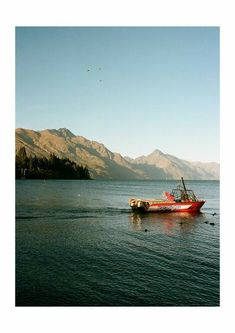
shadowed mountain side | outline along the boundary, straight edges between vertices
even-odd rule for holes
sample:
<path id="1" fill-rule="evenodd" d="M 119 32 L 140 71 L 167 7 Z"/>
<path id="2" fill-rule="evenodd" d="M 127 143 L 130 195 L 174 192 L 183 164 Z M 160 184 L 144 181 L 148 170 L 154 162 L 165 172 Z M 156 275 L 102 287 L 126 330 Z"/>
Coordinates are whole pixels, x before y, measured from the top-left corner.
<path id="1" fill-rule="evenodd" d="M 88 167 L 91 177 L 97 179 L 178 179 L 182 176 L 186 179 L 219 179 L 219 164 L 214 163 L 188 162 L 167 154 L 162 153 L 160 150 L 156 150 L 148 156 L 144 156 L 134 159 L 128 157 L 124 158 L 118 153 L 112 152 L 99 142 L 89 140 L 81 136 L 76 136 L 66 128 L 54 129 L 48 129 L 41 131 L 37 131 L 19 128 L 16 131 L 16 152 L 22 147 L 25 147 L 27 155 L 49 158 L 50 154 L 54 154 L 60 158 L 68 158 L 80 165 Z"/>
<path id="2" fill-rule="evenodd" d="M 212 177 L 212 179 L 219 179 L 220 170 L 220 166 L 218 163 L 212 162 L 208 163 L 196 162 L 192 162 L 192 164 L 199 174 L 203 177 L 207 179 L 211 179 L 207 177 Z"/>
<path id="3" fill-rule="evenodd" d="M 142 175 L 143 175 L 142 179 L 157 180 L 168 179 L 172 179 L 164 169 L 157 167 L 153 165 L 141 164 L 137 164 L 139 165 L 133 166 L 137 172 L 142 171 Z"/>
<path id="4" fill-rule="evenodd" d="M 139 175 L 135 171 L 128 168 L 124 166 L 122 166 L 118 164 L 114 161 L 106 159 L 104 159 L 104 161 L 106 166 L 107 167 L 103 169 L 103 174 L 100 173 L 99 176 L 104 176 L 102 177 L 106 179 L 123 180 L 130 180 L 139 179 Z"/>

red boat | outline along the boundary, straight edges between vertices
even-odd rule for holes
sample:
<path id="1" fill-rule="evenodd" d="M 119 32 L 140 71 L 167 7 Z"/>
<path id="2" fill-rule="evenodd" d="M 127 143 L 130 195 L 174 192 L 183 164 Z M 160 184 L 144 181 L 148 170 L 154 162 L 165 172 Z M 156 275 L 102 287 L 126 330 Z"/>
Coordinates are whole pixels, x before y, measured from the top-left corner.
<path id="1" fill-rule="evenodd" d="M 181 177 L 182 182 L 182 186 L 178 185 L 176 189 L 173 189 L 171 193 L 167 192 L 164 193 L 166 199 L 139 199 L 133 198 L 129 199 L 129 203 L 130 207 L 134 210 L 148 212 L 199 212 L 201 208 L 205 202 L 205 200 L 201 200 L 197 198 L 192 190 L 186 189 L 183 177 Z"/>

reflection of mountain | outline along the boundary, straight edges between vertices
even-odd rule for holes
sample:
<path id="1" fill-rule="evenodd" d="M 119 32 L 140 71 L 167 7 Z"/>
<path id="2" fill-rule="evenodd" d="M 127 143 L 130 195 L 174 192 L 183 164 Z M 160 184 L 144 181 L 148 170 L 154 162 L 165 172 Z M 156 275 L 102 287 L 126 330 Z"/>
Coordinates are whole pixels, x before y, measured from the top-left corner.
<path id="1" fill-rule="evenodd" d="M 134 159 L 122 157 L 119 153 L 114 153 L 109 150 L 102 144 L 95 141 L 91 141 L 81 136 L 76 136 L 67 129 L 63 128 L 58 130 L 52 129 L 50 130 L 36 131 L 20 128 L 16 130 L 16 150 L 25 145 L 27 154 L 48 157 L 52 152 L 60 158 L 67 158 L 81 165 L 88 166 L 90 172 L 93 178 L 102 179 L 178 179 L 182 176 L 186 179 L 219 179 L 219 164 L 215 163 L 188 162 L 167 154 L 165 154 L 156 149 L 152 154 Z"/>

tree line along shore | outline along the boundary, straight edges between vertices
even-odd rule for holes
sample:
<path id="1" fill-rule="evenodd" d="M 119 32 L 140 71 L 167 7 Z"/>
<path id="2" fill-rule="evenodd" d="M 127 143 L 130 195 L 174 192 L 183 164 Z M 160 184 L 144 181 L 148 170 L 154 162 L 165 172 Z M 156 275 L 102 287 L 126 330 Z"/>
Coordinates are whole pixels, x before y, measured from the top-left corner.
<path id="1" fill-rule="evenodd" d="M 16 154 L 15 161 L 15 173 L 16 179 L 91 179 L 88 168 L 77 164 L 67 158 L 60 159 L 55 154 L 50 154 L 49 158 L 43 157 L 32 156 L 32 155 L 27 156 L 26 152 L 25 147 L 21 147 Z"/>

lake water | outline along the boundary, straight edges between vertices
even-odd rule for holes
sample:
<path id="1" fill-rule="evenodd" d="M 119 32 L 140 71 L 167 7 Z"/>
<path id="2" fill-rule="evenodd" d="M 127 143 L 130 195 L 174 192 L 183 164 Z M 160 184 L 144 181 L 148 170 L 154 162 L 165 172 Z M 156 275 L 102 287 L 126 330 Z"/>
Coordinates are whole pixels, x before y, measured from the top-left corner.
<path id="1" fill-rule="evenodd" d="M 36 180 L 18 180 L 16 184 L 16 305 L 31 306 L 219 306 L 220 271 L 219 262 L 219 181 L 185 181 L 188 188 L 193 189 L 198 197 L 205 199 L 207 203 L 201 208 L 202 213 L 194 215 L 182 213 L 144 214 L 133 213 L 128 207 L 128 197 L 160 198 L 163 191 L 170 191 L 180 182 L 174 181 L 124 181 L 50 180 L 46 181 Z"/>

